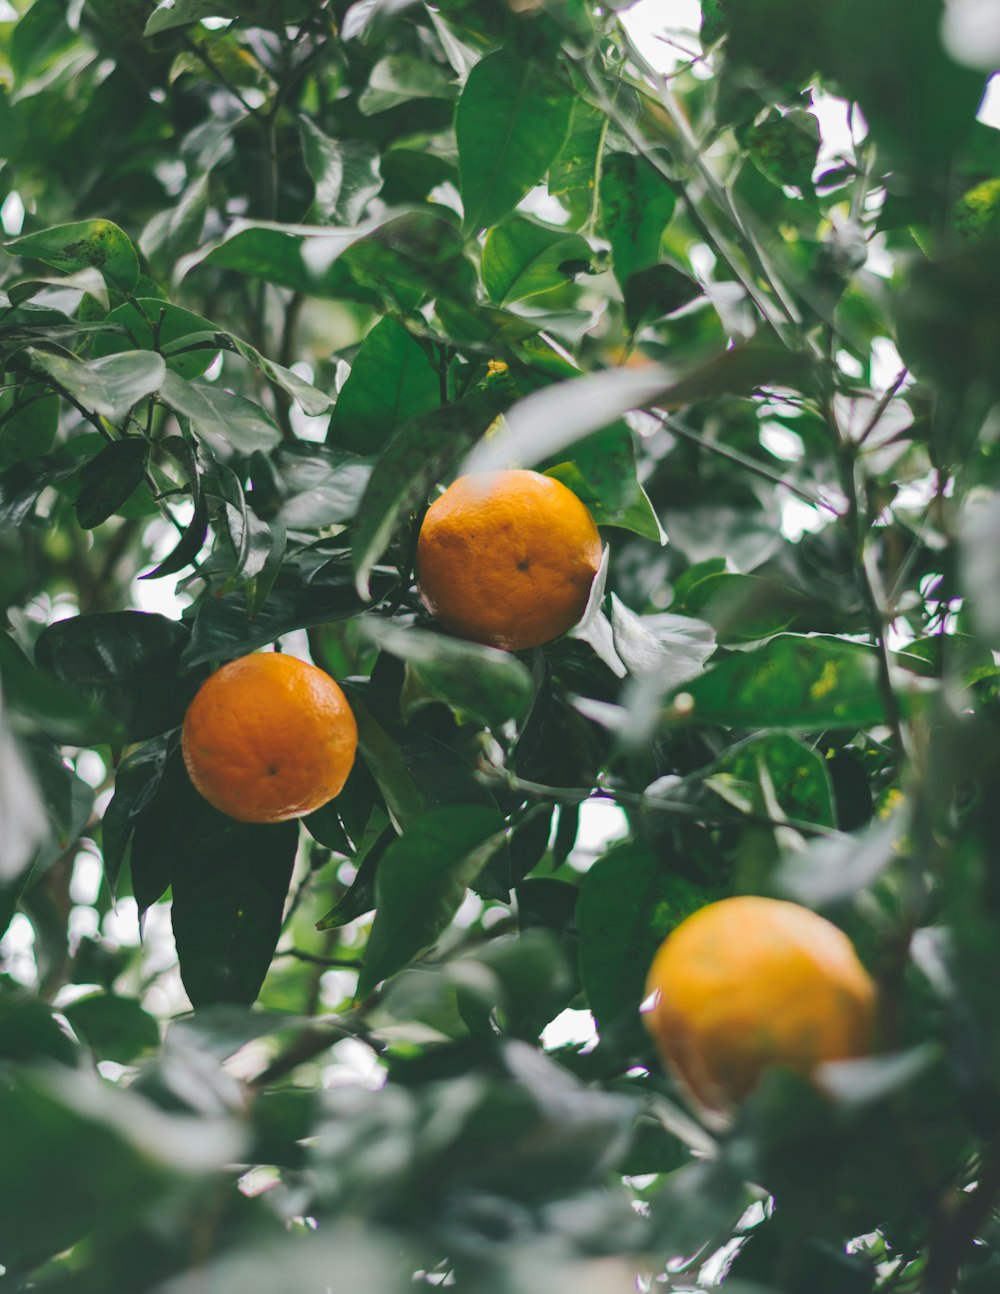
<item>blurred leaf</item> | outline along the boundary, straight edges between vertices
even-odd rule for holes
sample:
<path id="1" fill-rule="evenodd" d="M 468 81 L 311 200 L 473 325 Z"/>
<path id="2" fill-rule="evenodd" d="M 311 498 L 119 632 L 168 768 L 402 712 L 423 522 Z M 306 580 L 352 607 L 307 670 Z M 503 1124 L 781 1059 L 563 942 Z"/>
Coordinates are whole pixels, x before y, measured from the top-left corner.
<path id="1" fill-rule="evenodd" d="M 424 58 L 401 53 L 383 57 L 372 69 L 367 86 L 358 97 L 358 108 L 361 113 L 370 115 L 385 111 L 414 99 L 451 99 L 456 97 L 456 87 L 447 72 L 438 65 Z"/>
<path id="2" fill-rule="evenodd" d="M 327 438 L 329 442 L 356 453 L 373 454 L 381 450 L 410 419 L 428 413 L 441 403 L 441 379 L 427 352 L 399 322 L 387 317 L 379 321 L 365 339 L 354 361 L 350 374 L 337 399 Z"/>
<path id="3" fill-rule="evenodd" d="M 487 235 L 483 251 L 482 270 L 484 284 L 491 300 L 503 306 L 535 295 L 570 282 L 577 274 L 589 271 L 592 257 L 590 246 L 583 237 L 520 215 L 514 215 L 492 228 Z"/>
<path id="4" fill-rule="evenodd" d="M 129 1064 L 145 1053 L 155 1050 L 160 1044 L 160 1031 L 155 1019 L 144 1011 L 135 999 L 100 993 L 74 1000 L 63 1012 L 75 1031 L 100 1058 L 114 1061 L 120 1064 Z"/>
<path id="5" fill-rule="evenodd" d="M 541 178 L 559 152 L 567 135 L 573 98 L 545 68 L 508 50 L 498 50 L 480 61 L 470 73 L 456 110 L 456 128 L 466 229 L 472 231 L 493 226 L 514 207 Z"/>
<path id="6" fill-rule="evenodd" d="M 161 277 L 166 278 L 181 255 L 198 245 L 207 216 L 211 178 L 206 174 L 198 177 L 184 190 L 176 206 L 156 214 L 149 220 L 138 239 L 139 246 L 143 254 Z"/>
<path id="7" fill-rule="evenodd" d="M 46 814 L 31 770 L 10 730 L 4 708 L 0 707 L 0 819 L 4 824 L 3 838 L 0 842 L 0 886 L 5 890 L 15 885 L 26 872 L 47 832 Z M 0 916 L 7 906 L 0 897 Z M 0 929 L 1 937 L 9 921 L 9 916 Z"/>
<path id="8" fill-rule="evenodd" d="M 405 835 L 390 845 L 381 860 L 376 881 L 377 909 L 357 990 L 359 998 L 370 992 L 379 982 L 395 974 L 435 942 L 450 923 L 471 884 L 503 840 L 502 822 L 492 810 L 475 806 L 456 806 L 425 814 L 410 826 Z"/>
<path id="9" fill-rule="evenodd" d="M 403 629 L 385 620 L 370 618 L 364 622 L 367 634 L 380 647 L 408 663 L 431 694 L 491 727 L 500 727 L 509 720 L 522 718 L 529 708 L 534 690 L 530 672 L 509 653 L 412 628 Z"/>
<path id="10" fill-rule="evenodd" d="M 423 798 L 397 746 L 359 698 L 353 693 L 350 698 L 358 727 L 358 746 L 360 754 L 377 785 L 394 826 L 400 834 L 407 832 L 420 819 L 424 809 Z"/>
<path id="11" fill-rule="evenodd" d="M 214 821 L 175 858 L 171 871 L 172 903 L 171 918 L 184 987 L 194 1007 L 219 1003 L 251 1004 L 258 995 L 278 941 L 284 904 L 292 873 L 298 839 L 298 822 L 263 825 L 237 823 L 217 813 Z"/>
<path id="12" fill-rule="evenodd" d="M 616 278 L 623 287 L 635 272 L 653 265 L 659 260 L 661 239 L 675 208 L 676 200 L 673 189 L 649 160 L 631 153 L 613 152 L 604 155 L 601 162 L 600 183 L 601 210 L 604 232 L 611 244 Z"/>
<path id="13" fill-rule="evenodd" d="M 75 616 L 53 624 L 41 633 L 36 646 L 37 663 L 63 682 L 73 685 L 120 721 L 127 741 L 140 741 L 179 725 L 201 679 L 200 674 L 180 677 L 180 658 L 189 638 L 185 627 L 161 615 L 130 611 Z"/>
<path id="14" fill-rule="evenodd" d="M 972 604 L 972 613 L 979 631 L 991 646 L 1000 650 L 1000 494 L 994 493 L 966 511 L 960 535 L 963 584 L 968 592 L 975 595 Z"/>
<path id="15" fill-rule="evenodd" d="M 144 480 L 148 455 L 148 446 L 144 440 L 136 438 L 110 443 L 81 469 L 79 476 L 79 493 L 76 505 L 77 520 L 82 529 L 93 529 L 118 512 Z"/>
<path id="16" fill-rule="evenodd" d="M 161 396 L 166 404 L 189 419 L 195 432 L 212 444 L 220 441 L 243 454 L 274 448 L 281 440 L 281 433 L 270 417 L 259 405 L 203 381 L 186 381 L 177 375 L 168 372 L 162 384 Z"/>
<path id="17" fill-rule="evenodd" d="M 779 185 L 795 186 L 805 193 L 810 192 L 820 144 L 819 123 L 813 114 L 799 110 L 792 110 L 781 116 L 775 114 L 752 126 L 745 139 L 750 159 L 764 175 Z"/>
<path id="18" fill-rule="evenodd" d="M 326 413 L 334 402 L 334 398 L 302 378 L 292 370 L 264 356 L 248 343 L 230 334 L 227 338 L 237 352 L 296 401 L 307 415 L 313 417 Z"/>
<path id="19" fill-rule="evenodd" d="M 110 286 L 124 292 L 132 292 L 137 284 L 139 272 L 138 258 L 131 242 L 123 230 L 109 220 L 95 219 L 51 228 L 8 241 L 3 248 L 9 254 L 42 261 L 58 269 L 72 272 L 91 267 L 100 271 Z"/>
<path id="20" fill-rule="evenodd" d="M 810 906 L 817 907 L 844 902 L 872 884 L 904 848 L 903 827 L 897 816 L 875 823 L 863 834 L 811 841 L 803 851 L 787 855 L 772 875 L 772 883 L 778 893 Z"/>
<path id="21" fill-rule="evenodd" d="M 140 400 L 159 389 L 166 375 L 166 367 L 162 356 L 150 351 L 132 350 L 87 362 L 30 347 L 28 353 L 34 366 L 48 375 L 85 408 L 118 423 Z"/>
<path id="22" fill-rule="evenodd" d="M 240 1139 L 229 1124 L 207 1118 L 197 1124 L 165 1115 L 136 1095 L 126 1095 L 85 1072 L 62 1076 L 51 1070 L 43 1074 L 24 1069 L 6 1077 L 0 1088 L 0 1120 L 5 1129 L 5 1155 L 9 1173 L 0 1189 L 0 1245 L 9 1274 L 22 1273 L 98 1230 L 121 1236 L 140 1213 L 176 1186 L 181 1173 L 214 1170 L 239 1151 Z"/>
<path id="23" fill-rule="evenodd" d="M 388 546 L 395 530 L 407 511 L 416 507 L 425 496 L 431 484 L 450 470 L 479 435 L 484 432 L 506 401 L 496 392 L 486 392 L 426 414 L 409 422 L 388 445 L 377 463 L 365 493 L 352 539 L 352 556 L 358 592 L 363 597 L 370 596 L 370 579 L 373 568 Z"/>
<path id="24" fill-rule="evenodd" d="M 611 621 L 616 651 L 632 675 L 638 679 L 652 679 L 665 692 L 695 677 L 702 672 L 706 661 L 715 651 L 715 636 L 710 626 L 698 620 L 662 612 L 654 616 L 638 617 L 612 592 L 611 597 Z"/>
<path id="25" fill-rule="evenodd" d="M 694 702 L 690 717 L 699 722 L 713 722 L 748 728 L 771 726 L 812 733 L 827 728 L 859 728 L 884 722 L 884 711 L 878 683 L 879 676 L 875 648 L 831 637 L 781 634 L 755 650 L 733 654 L 684 687 Z"/>
<path id="26" fill-rule="evenodd" d="M 300 134 L 305 164 L 315 185 L 315 210 L 319 220 L 340 225 L 355 225 L 361 220 L 370 201 L 382 188 L 378 150 L 367 141 L 350 139 L 338 140 L 325 135 L 307 116 L 300 118 Z"/>

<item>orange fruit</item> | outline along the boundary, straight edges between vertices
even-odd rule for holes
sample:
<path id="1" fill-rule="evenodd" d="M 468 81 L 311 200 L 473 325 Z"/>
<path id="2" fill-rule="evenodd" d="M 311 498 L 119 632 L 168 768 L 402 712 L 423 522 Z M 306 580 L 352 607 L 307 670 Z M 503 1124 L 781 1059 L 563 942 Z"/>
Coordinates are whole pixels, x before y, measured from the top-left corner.
<path id="1" fill-rule="evenodd" d="M 340 793 L 354 762 L 357 743 L 357 724 L 343 692 L 325 672 L 302 660 L 277 652 L 244 656 L 221 667 L 202 686 L 187 709 L 182 731 L 182 752 L 189 775 L 197 791 L 216 808 L 242 822 L 274 823 L 308 814 Z"/>
<path id="2" fill-rule="evenodd" d="M 647 995 L 656 994 L 645 1021 L 664 1059 L 705 1107 L 722 1110 L 748 1094 L 768 1067 L 783 1066 L 808 1075 L 818 1063 L 864 1055 L 871 1047 L 875 1010 L 875 987 L 846 935 L 823 917 L 794 903 L 759 897 L 737 896 L 708 905 L 683 921 L 664 941 L 654 959 L 647 979 Z"/>
<path id="3" fill-rule="evenodd" d="M 600 536 L 589 510 L 573 492 L 557 480 L 529 470 L 507 470 L 460 477 L 428 509 L 418 538 L 417 567 L 421 597 L 432 614 L 452 633 L 477 642 L 513 651 L 540 645 L 563 634 L 581 619 L 602 553 Z"/>

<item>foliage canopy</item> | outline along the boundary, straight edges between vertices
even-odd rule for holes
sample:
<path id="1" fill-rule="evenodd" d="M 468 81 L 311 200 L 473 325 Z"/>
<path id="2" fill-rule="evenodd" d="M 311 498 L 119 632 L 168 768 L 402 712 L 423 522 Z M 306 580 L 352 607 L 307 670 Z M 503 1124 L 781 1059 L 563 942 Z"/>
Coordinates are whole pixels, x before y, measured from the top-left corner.
<path id="1" fill-rule="evenodd" d="M 944 0 L 704 0 L 702 25 L 657 70 L 632 39 L 627 6 L 578 0 L 20 0 L 0 5 L 0 936 L 0 1285 L 45 1294 L 401 1290 L 428 1283 L 496 1294 L 665 1288 L 751 1294 L 986 1293 L 1000 1288 L 1000 886 L 1000 492 L 1000 133 L 976 118 L 988 72 L 952 57 Z M 807 1080 L 773 1071 L 727 1123 L 708 1121 L 658 1063 L 638 1009 L 658 943 L 689 912 L 732 892 L 794 898 L 844 928 L 880 987 L 878 1052 Z M 548 646 L 512 655 L 446 636 L 420 605 L 412 567 L 425 507 L 462 470 L 512 464 L 548 471 L 589 505 L 609 550 L 581 625 Z M 360 757 L 342 795 L 299 823 L 238 824 L 200 800 L 182 767 L 178 729 L 194 692 L 218 664 L 272 644 L 329 670 L 358 718 Z"/>

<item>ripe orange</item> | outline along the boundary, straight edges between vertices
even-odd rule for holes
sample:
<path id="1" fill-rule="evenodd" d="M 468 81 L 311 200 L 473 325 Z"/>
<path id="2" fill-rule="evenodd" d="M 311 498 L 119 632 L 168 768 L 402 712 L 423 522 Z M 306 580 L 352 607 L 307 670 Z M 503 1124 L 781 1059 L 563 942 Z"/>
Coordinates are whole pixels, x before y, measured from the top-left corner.
<path id="1" fill-rule="evenodd" d="M 182 753 L 192 782 L 201 795 L 218 809 L 239 821 L 273 823 L 308 814 L 339 794 L 352 767 L 357 747 L 357 724 L 343 692 L 328 675 L 311 664 L 277 652 L 248 655 L 224 665 L 203 684 L 188 709 L 182 729 Z"/>
<path id="2" fill-rule="evenodd" d="M 864 1055 L 871 1047 L 875 1009 L 875 987 L 846 935 L 824 918 L 794 903 L 744 895 L 709 904 L 682 922 L 665 940 L 653 961 L 647 981 L 647 994 L 657 994 L 645 1020 L 661 1054 L 705 1107 L 722 1109 L 751 1092 L 768 1066 L 784 1066 L 807 1075 L 820 1062 Z"/>
<path id="3" fill-rule="evenodd" d="M 513 651 L 540 645 L 563 634 L 581 619 L 601 556 L 601 538 L 589 510 L 573 492 L 557 480 L 529 470 L 505 470 L 458 478 L 427 510 L 418 541 L 417 566 L 421 595 L 430 612 L 451 632 L 474 641 Z"/>

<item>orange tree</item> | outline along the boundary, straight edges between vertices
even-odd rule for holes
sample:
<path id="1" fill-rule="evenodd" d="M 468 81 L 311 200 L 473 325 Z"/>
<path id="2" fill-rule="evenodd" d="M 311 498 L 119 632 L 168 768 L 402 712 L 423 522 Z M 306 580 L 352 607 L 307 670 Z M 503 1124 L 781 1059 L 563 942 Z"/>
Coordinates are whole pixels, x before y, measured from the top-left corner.
<path id="1" fill-rule="evenodd" d="M 429 1284 L 492 1292 L 728 1289 L 733 1294 L 1000 1289 L 1000 864 L 998 372 L 1000 134 L 977 114 L 995 53 L 961 29 L 975 8 L 928 0 L 705 0 L 700 32 L 640 44 L 627 6 L 583 0 L 18 0 L 0 5 L 0 684 L 0 1286 L 13 1292 L 387 1291 Z M 416 587 L 423 514 L 458 475 L 513 467 L 549 474 L 590 510 L 605 554 L 578 622 L 566 634 L 512 653 L 445 632 Z M 238 822 L 202 800 L 185 771 L 180 732 L 191 699 L 220 665 L 271 647 L 325 670 L 342 688 L 358 728 L 358 754 L 342 792 L 299 819 Z M 699 1036 L 741 1077 L 709 1111 L 663 1063 L 639 1012 L 656 949 L 695 910 L 735 894 L 800 904 L 791 950 L 773 948 L 757 900 L 717 925 L 719 966 L 694 965 L 690 938 L 658 963 L 657 1041 L 683 1072 Z M 237 767 L 268 777 L 267 743 L 296 761 L 307 753 L 269 693 L 226 701 Z M 499 619 L 520 572 L 511 538 L 454 552 L 444 565 Z M 837 1036 L 837 975 L 846 975 L 866 1015 Z M 531 560 L 548 560 L 544 505 L 531 514 Z"/>

